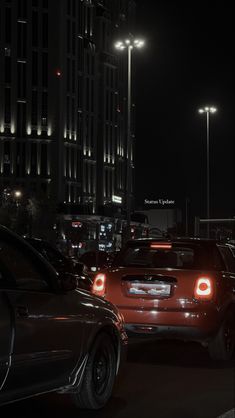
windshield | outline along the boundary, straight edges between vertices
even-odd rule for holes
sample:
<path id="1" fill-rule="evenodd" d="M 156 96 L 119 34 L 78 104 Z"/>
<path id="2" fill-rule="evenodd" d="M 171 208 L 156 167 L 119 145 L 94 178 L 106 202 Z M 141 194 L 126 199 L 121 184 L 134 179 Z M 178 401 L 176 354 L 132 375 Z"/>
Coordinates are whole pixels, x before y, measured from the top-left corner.
<path id="1" fill-rule="evenodd" d="M 143 268 L 149 267 L 150 268 L 163 268 L 186 269 L 199 269 L 220 270 L 222 267 L 220 258 L 218 252 L 215 248 L 204 246 L 182 246 L 178 245 L 172 245 L 172 248 L 168 249 L 160 249 L 151 248 L 151 246 L 137 246 L 129 247 L 122 251 L 115 261 L 115 266 L 129 267 L 133 266 Z"/>

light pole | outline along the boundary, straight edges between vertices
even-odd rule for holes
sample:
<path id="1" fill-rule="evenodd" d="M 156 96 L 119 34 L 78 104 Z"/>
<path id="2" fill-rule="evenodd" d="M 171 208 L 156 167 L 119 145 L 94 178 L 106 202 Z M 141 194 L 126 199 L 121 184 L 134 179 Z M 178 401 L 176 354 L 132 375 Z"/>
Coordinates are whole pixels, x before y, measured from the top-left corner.
<path id="1" fill-rule="evenodd" d="M 132 87 L 132 53 L 133 49 L 137 48 L 138 49 L 144 47 L 144 41 L 139 39 L 135 39 L 131 37 L 123 41 L 119 41 L 115 43 L 115 48 L 121 51 L 127 49 L 128 57 L 128 66 L 127 71 L 128 75 L 127 82 L 127 139 L 127 155 L 126 184 L 126 204 L 127 220 L 126 235 L 126 239 L 130 238 L 131 211 L 131 158 L 132 150 L 131 127 L 131 123 Z"/>
<path id="2" fill-rule="evenodd" d="M 19 202 L 22 197 L 22 192 L 19 190 L 15 190 L 14 189 L 13 194 L 16 204 L 17 208 L 19 206 Z"/>
<path id="3" fill-rule="evenodd" d="M 214 107 L 207 106 L 203 108 L 201 108 L 197 111 L 201 114 L 206 114 L 207 134 L 207 203 L 206 207 L 207 207 L 206 211 L 207 219 L 209 220 L 210 218 L 210 158 L 209 154 L 210 148 L 209 138 L 210 130 L 210 114 L 212 114 L 216 112 L 218 110 Z M 207 236 L 209 239 L 210 235 L 210 229 L 209 222 L 207 224 Z"/>

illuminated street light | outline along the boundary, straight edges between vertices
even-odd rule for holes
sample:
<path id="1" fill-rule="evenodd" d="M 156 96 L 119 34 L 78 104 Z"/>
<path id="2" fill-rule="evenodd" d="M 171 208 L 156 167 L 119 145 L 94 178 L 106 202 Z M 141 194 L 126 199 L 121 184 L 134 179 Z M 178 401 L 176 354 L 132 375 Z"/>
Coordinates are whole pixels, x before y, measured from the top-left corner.
<path id="1" fill-rule="evenodd" d="M 207 106 L 203 108 L 201 108 L 197 111 L 201 114 L 206 114 L 207 130 L 207 219 L 210 219 L 210 174 L 209 155 L 209 139 L 210 119 L 210 114 L 214 114 L 218 110 L 214 107 Z M 207 236 L 209 239 L 210 235 L 210 230 L 209 221 L 207 224 Z"/>
<path id="2" fill-rule="evenodd" d="M 131 212 L 131 151 L 132 147 L 131 124 L 131 92 L 132 70 L 132 50 L 143 47 L 145 43 L 142 39 L 135 39 L 132 37 L 124 40 L 120 40 L 115 43 L 115 48 L 121 51 L 126 49 L 128 54 L 128 85 L 127 108 L 127 165 L 126 188 L 126 200 L 127 222 L 127 239 L 131 238 L 130 237 Z"/>
<path id="3" fill-rule="evenodd" d="M 19 190 L 15 190 L 14 193 L 14 197 L 18 199 L 22 197 L 22 192 Z"/>
<path id="4" fill-rule="evenodd" d="M 22 192 L 19 190 L 13 190 L 13 194 L 17 208 L 19 207 L 21 198 L 22 198 Z"/>

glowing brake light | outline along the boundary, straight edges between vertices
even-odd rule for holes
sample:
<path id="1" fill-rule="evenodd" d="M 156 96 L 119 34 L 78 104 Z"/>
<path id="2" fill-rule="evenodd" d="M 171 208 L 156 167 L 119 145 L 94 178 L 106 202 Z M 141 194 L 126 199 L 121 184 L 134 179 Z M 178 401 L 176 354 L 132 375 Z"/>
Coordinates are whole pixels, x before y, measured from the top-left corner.
<path id="1" fill-rule="evenodd" d="M 203 300 L 211 300 L 213 296 L 214 292 L 213 287 L 213 281 L 208 277 L 199 277 L 196 281 L 194 291 L 194 296 L 196 299 Z"/>
<path id="2" fill-rule="evenodd" d="M 99 274 L 97 274 L 94 280 L 92 287 L 92 293 L 98 296 L 103 296 L 105 295 L 106 285 L 106 275 L 101 273 Z"/>
<path id="3" fill-rule="evenodd" d="M 172 248 L 172 244 L 168 243 L 153 243 L 149 246 L 152 248 L 157 249 L 170 249 Z"/>

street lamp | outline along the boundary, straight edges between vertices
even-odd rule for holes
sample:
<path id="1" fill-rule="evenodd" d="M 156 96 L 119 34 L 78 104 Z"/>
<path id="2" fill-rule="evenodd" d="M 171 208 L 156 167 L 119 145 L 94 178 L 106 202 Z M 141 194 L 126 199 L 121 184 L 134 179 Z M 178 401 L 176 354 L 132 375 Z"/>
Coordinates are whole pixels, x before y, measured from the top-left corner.
<path id="1" fill-rule="evenodd" d="M 210 118 L 210 114 L 212 114 L 216 112 L 218 110 L 214 107 L 207 106 L 203 108 L 201 108 L 197 111 L 201 114 L 206 114 L 207 130 L 207 219 L 209 220 L 210 218 L 210 178 L 209 151 L 209 142 Z M 209 239 L 210 235 L 210 229 L 209 222 L 207 224 L 207 236 Z"/>
<path id="2" fill-rule="evenodd" d="M 126 201 L 127 223 L 127 234 L 126 238 L 129 239 L 130 237 L 131 212 L 131 152 L 132 148 L 131 131 L 131 97 L 132 65 L 132 51 L 135 49 L 139 49 L 143 47 L 145 43 L 142 39 L 136 39 L 132 37 L 126 39 L 123 41 L 119 41 L 115 43 L 115 48 L 121 51 L 127 50 L 128 56 L 128 84 L 127 107 L 127 164 L 126 187 Z"/>
<path id="3" fill-rule="evenodd" d="M 20 201 L 22 197 L 22 192 L 19 190 L 13 190 L 13 198 L 14 198 L 17 209 L 17 212 L 20 204 Z"/>
<path id="4" fill-rule="evenodd" d="M 17 200 L 18 199 L 22 197 L 22 192 L 19 190 L 15 190 L 14 192 L 14 196 Z"/>

